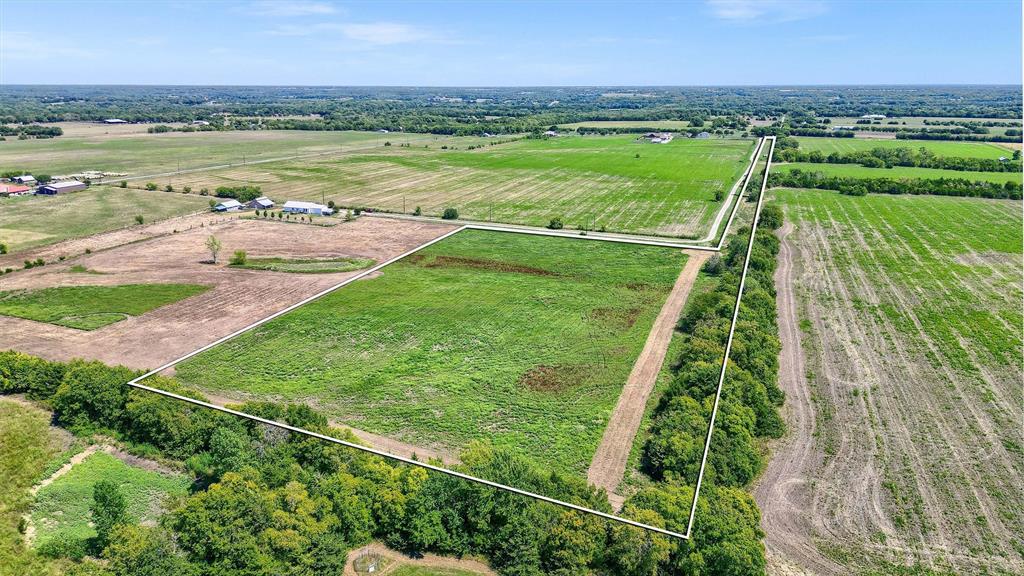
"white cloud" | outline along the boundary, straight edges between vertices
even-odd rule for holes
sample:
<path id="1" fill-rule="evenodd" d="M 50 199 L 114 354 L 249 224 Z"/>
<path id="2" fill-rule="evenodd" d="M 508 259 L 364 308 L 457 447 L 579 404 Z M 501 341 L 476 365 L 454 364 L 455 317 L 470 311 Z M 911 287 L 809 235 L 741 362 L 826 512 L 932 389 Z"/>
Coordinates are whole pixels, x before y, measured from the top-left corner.
<path id="1" fill-rule="evenodd" d="M 363 47 L 387 46 L 420 42 L 431 42 L 440 43 L 448 41 L 440 35 L 427 29 L 409 24 L 390 22 L 377 22 L 373 23 L 321 23 L 304 26 L 291 24 L 283 24 L 269 31 L 272 36 L 305 36 L 320 35 L 329 38 L 336 34 Z"/>
<path id="2" fill-rule="evenodd" d="M 251 13 L 262 16 L 291 17 L 335 14 L 337 10 L 333 4 L 306 0 L 296 0 L 292 1 L 284 0 L 269 0 L 256 2 L 251 5 Z"/>
<path id="3" fill-rule="evenodd" d="M 707 0 L 707 5 L 713 16 L 723 20 L 740 23 L 770 23 L 787 22 L 811 18 L 824 14 L 827 10 L 826 4 L 821 0 Z"/>

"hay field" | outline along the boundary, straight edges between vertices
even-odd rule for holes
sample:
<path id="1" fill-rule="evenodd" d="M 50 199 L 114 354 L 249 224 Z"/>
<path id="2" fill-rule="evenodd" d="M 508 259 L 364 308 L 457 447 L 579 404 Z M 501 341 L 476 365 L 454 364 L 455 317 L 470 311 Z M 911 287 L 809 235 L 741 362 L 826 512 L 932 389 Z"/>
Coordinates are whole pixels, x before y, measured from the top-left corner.
<path id="1" fill-rule="evenodd" d="M 12 198 L 0 198 L 0 242 L 6 243 L 12 253 L 65 240 L 136 225 L 135 217 L 140 214 L 147 223 L 208 209 L 208 198 L 101 186 L 95 186 L 83 191 L 53 196 L 24 196 Z"/>
<path id="2" fill-rule="evenodd" d="M 432 142 L 450 138 L 419 134 L 385 134 L 372 132 L 254 131 L 229 131 L 225 132 L 206 132 L 149 134 L 144 132 L 126 132 L 98 135 L 63 136 L 51 139 L 7 140 L 0 143 L 0 167 L 3 171 L 16 170 L 54 175 L 75 173 L 87 170 L 123 172 L 136 176 L 226 164 L 239 164 L 267 159 L 322 153 L 341 153 L 360 148 L 383 146 L 384 142 Z"/>
<path id="3" fill-rule="evenodd" d="M 395 146 L 339 156 L 277 162 L 157 180 L 162 187 L 166 181 L 178 188 L 188 185 L 194 188 L 247 184 L 259 185 L 274 200 L 302 199 L 335 202 L 341 206 L 368 207 L 386 211 L 412 213 L 418 205 L 425 215 L 439 216 L 446 207 L 455 207 L 463 219 L 542 226 L 559 216 L 568 228 L 587 228 L 621 232 L 686 237 L 701 237 L 721 205 L 715 193 L 726 195 L 745 170 L 753 147 L 753 140 L 705 140 L 677 139 L 665 146 L 637 142 L 633 136 L 590 136 L 524 140 L 474 149 L 442 150 L 436 146 L 401 148 Z"/>
<path id="4" fill-rule="evenodd" d="M 1024 479 L 1024 453 L 1021 345 L 1022 204 L 1018 201 L 871 195 L 853 198 L 828 191 L 782 189 L 773 192 L 787 217 L 777 285 L 780 301 L 794 301 L 794 306 L 779 306 L 783 350 L 796 345 L 798 361 L 782 370 L 792 436 L 777 450 L 765 475 L 780 488 L 758 491 L 770 556 L 828 573 L 867 572 L 898 573 L 1024 573 L 1024 516 L 1019 503 Z M 921 572 L 904 572 L 905 564 Z"/>
<path id="5" fill-rule="evenodd" d="M 455 453 L 473 440 L 484 440 L 521 452 L 554 469 L 581 473 L 587 468 L 625 381 L 686 258 L 681 250 L 485 231 L 463 231 L 383 269 L 380 276 L 354 283 L 176 366 L 178 379 L 221 398 L 278 400 L 311 403 L 341 423 L 416 445 Z"/>

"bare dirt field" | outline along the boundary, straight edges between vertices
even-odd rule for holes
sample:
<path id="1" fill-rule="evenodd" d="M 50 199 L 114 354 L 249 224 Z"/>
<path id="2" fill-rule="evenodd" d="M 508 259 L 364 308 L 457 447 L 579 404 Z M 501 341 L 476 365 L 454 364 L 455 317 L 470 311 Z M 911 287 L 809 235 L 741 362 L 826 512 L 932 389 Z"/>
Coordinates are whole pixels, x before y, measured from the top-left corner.
<path id="1" fill-rule="evenodd" d="M 1024 572 L 1024 515 L 1020 507 L 1024 477 L 1021 379 L 1021 206 L 1019 202 L 929 197 L 845 197 L 831 192 L 784 190 L 775 192 L 787 212 L 777 282 L 781 348 L 780 385 L 787 394 L 785 413 L 790 433 L 773 447 L 773 457 L 755 490 L 773 574 L 891 573 L 906 566 L 924 572 L 1019 574 Z"/>
<path id="2" fill-rule="evenodd" d="M 648 401 L 664 363 L 665 357 L 676 325 L 698 273 L 710 254 L 706 252 L 686 251 L 689 257 L 673 288 L 654 323 L 644 347 L 631 372 L 605 430 L 602 439 L 589 467 L 587 477 L 590 484 L 606 490 L 615 504 L 620 505 L 622 499 L 614 494 L 625 473 L 630 453 Z"/>
<path id="3" fill-rule="evenodd" d="M 104 245 L 118 242 L 122 245 L 40 268 L 20 271 L 0 278 L 0 291 L 74 285 L 109 285 L 187 282 L 214 286 L 205 293 L 93 331 L 83 331 L 22 319 L 0 316 L 0 331 L 4 336 L 3 346 L 54 360 L 85 358 L 142 369 L 156 367 L 359 273 L 299 274 L 227 268 L 225 261 L 234 250 L 246 250 L 250 257 L 300 257 L 309 258 L 354 257 L 385 261 L 453 229 L 442 224 L 376 219 L 361 219 L 331 227 L 228 218 L 209 225 L 210 218 L 191 217 L 158 223 L 149 232 L 189 222 L 193 228 L 179 227 L 180 232 L 124 244 L 139 232 L 133 229 L 101 234 Z M 203 244 L 211 233 L 223 242 L 222 262 L 217 265 L 202 263 L 210 257 Z M 71 242 L 94 247 L 99 246 L 98 237 Z M 82 266 L 93 273 L 70 272 L 72 265 Z M 61 249 L 56 246 L 40 249 L 47 252 Z"/>

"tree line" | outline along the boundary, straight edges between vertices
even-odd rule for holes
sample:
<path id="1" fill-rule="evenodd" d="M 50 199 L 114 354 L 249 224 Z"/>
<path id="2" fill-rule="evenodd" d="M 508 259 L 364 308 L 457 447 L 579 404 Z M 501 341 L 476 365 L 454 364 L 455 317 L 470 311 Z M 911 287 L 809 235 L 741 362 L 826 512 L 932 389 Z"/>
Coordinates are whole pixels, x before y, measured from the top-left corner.
<path id="1" fill-rule="evenodd" d="M 55 423 L 83 437 L 99 433 L 117 439 L 135 454 L 179 460 L 198 480 L 185 500 L 175 503 L 157 526 L 138 526 L 115 514 L 106 516 L 103 542 L 56 541 L 40 552 L 55 557 L 81 558 L 89 553 L 103 558 L 102 565 L 86 559 L 71 570 L 96 576 L 151 574 L 217 575 L 224 574 L 340 574 L 348 552 L 374 539 L 410 553 L 429 551 L 447 555 L 483 555 L 503 575 L 608 573 L 624 575 L 725 574 L 762 574 L 765 563 L 756 507 L 744 490 L 714 483 L 702 491 L 694 539 L 680 541 L 406 465 L 125 386 L 140 372 L 91 361 L 52 362 L 10 351 L 0 353 L 0 394 L 22 393 L 52 409 Z M 461 454 L 460 471 L 609 512 L 606 494 L 587 485 L 584 479 L 545 470 L 518 454 L 475 442 Z M 649 524 L 685 532 L 693 490 L 680 479 L 668 479 L 641 489 L 625 503 L 622 514 Z M 240 406 L 241 411 L 355 442 L 349 432 L 330 427 L 325 417 L 307 406 L 251 401 Z M 168 377 L 154 377 L 146 384 L 195 398 L 203 396 Z M 117 502 L 116 495 L 104 494 L 105 501 Z"/>
<path id="2" fill-rule="evenodd" d="M 778 150 L 776 156 L 780 162 L 796 162 L 842 164 L 857 164 L 874 168 L 891 168 L 895 166 L 932 168 L 961 171 L 996 172 L 1020 172 L 1022 168 L 1019 149 L 1012 154 L 1012 160 L 1005 161 L 989 158 L 977 158 L 938 156 L 933 152 L 924 147 L 916 149 L 905 147 L 891 148 L 877 147 L 872 149 L 846 153 L 834 152 L 827 154 L 817 150 L 811 151 L 804 151 L 794 148 Z"/>
<path id="3" fill-rule="evenodd" d="M 923 178 L 863 178 L 831 176 L 819 172 L 794 169 L 787 171 L 772 171 L 769 176 L 769 186 L 776 187 L 808 188 L 834 190 L 846 195 L 861 196 L 869 193 L 884 194 L 906 194 L 975 197 L 999 199 L 1022 199 L 1021 184 L 1013 182 L 997 183 L 954 178 L 927 179 Z"/>

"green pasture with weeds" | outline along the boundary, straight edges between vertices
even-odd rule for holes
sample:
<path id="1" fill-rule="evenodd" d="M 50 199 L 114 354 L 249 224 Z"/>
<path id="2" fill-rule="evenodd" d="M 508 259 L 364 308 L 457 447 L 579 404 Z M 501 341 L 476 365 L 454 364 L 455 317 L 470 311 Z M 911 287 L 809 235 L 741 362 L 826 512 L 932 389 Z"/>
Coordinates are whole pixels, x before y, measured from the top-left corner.
<path id="1" fill-rule="evenodd" d="M 456 451 L 473 440 L 484 440 L 525 453 L 553 468 L 578 472 L 586 469 L 622 387 L 686 258 L 680 251 L 665 248 L 482 231 L 463 231 L 384 268 L 380 276 L 354 283 L 177 365 L 177 377 L 188 385 L 239 399 L 268 399 L 311 403 L 341 423 L 422 446 Z"/>
<path id="2" fill-rule="evenodd" d="M 159 307 L 199 294 L 207 290 L 206 286 L 187 284 L 135 284 L 116 286 L 66 286 L 24 291 L 0 291 L 0 315 L 12 316 L 84 330 L 94 330 L 121 320 L 128 316 L 137 316 Z"/>

